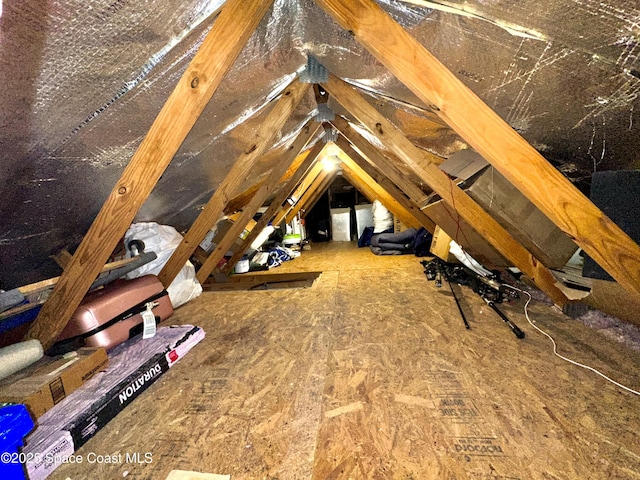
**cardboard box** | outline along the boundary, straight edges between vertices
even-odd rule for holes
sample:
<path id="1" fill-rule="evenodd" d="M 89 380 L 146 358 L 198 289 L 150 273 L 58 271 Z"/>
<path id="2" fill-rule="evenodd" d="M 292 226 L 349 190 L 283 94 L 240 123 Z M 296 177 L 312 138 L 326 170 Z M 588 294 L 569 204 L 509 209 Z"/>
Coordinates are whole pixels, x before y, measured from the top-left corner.
<path id="1" fill-rule="evenodd" d="M 216 226 L 215 230 L 210 231 L 200 245 L 207 253 L 211 253 L 215 247 L 225 236 L 239 216 L 239 214 L 235 214 L 219 221 Z M 248 223 L 225 255 L 232 255 L 235 249 L 242 245 L 243 241 L 255 226 L 257 222 L 251 218 Z"/>
<path id="2" fill-rule="evenodd" d="M 442 229 L 437 225 L 433 234 L 430 250 L 434 255 L 446 262 L 453 263 L 457 263 L 457 258 L 450 253 L 450 247 L 451 237 Z"/>
<path id="3" fill-rule="evenodd" d="M 109 366 L 106 371 L 95 376 L 79 389 L 42 416 L 38 421 L 38 428 L 27 438 L 23 452 L 27 459 L 27 472 L 30 480 L 44 480 L 71 455 L 91 438 L 105 425 L 191 350 L 197 344 L 204 338 L 205 334 L 201 328 L 188 325 L 168 327 L 160 327 L 154 337 L 144 340 L 140 335 L 112 349 L 109 355 Z"/>
<path id="4" fill-rule="evenodd" d="M 488 242 L 474 229 L 451 207 L 440 200 L 426 206 L 422 211 L 428 216 L 437 224 L 440 229 L 447 233 L 449 237 L 455 240 L 467 252 L 474 258 L 481 263 L 490 268 L 511 266 L 512 264 L 506 259 Z"/>
<path id="5" fill-rule="evenodd" d="M 34 364 L 4 379 L 0 384 L 0 402 L 25 404 L 34 418 L 38 418 L 81 386 L 90 378 L 107 367 L 108 360 L 105 348 L 82 348 L 65 356 L 51 357 L 44 357 Z"/>
<path id="6" fill-rule="evenodd" d="M 401 221 L 398 217 L 394 216 L 394 233 L 399 233 L 403 232 L 409 228 Z"/>

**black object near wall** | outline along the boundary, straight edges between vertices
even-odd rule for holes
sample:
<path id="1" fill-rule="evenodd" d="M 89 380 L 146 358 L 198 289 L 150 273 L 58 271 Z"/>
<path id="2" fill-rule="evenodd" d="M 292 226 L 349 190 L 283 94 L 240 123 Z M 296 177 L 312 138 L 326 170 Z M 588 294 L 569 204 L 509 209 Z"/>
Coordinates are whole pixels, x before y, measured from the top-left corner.
<path id="1" fill-rule="evenodd" d="M 592 176 L 590 199 L 597 206 L 628 235 L 635 241 L 640 243 L 640 170 L 610 171 L 595 172 Z M 585 253 L 583 269 L 583 276 L 596 279 L 614 281 L 612 277 L 590 257 Z"/>

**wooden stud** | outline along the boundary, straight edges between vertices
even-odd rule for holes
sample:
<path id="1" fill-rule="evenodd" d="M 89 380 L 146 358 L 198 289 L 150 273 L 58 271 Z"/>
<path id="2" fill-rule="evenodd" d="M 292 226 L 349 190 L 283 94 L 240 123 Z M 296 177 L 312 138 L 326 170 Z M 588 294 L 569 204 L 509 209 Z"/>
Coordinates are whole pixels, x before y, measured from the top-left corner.
<path id="1" fill-rule="evenodd" d="M 229 200 L 256 161 L 272 143 L 274 136 L 282 127 L 300 101 L 310 88 L 310 84 L 303 84 L 295 78 L 282 94 L 264 121 L 248 141 L 248 146 L 241 154 L 185 236 L 182 241 L 160 273 L 159 278 L 165 287 L 168 287 L 210 229 L 216 224 Z"/>
<path id="2" fill-rule="evenodd" d="M 425 48 L 372 0 L 316 0 L 342 27 L 346 29 L 415 94 L 429 106 L 533 203 L 627 290 L 635 294 L 640 293 L 640 247 L 509 125 L 467 87 Z"/>
<path id="3" fill-rule="evenodd" d="M 66 325 L 91 285 L 131 223 L 219 85 L 224 76 L 272 3 L 272 0 L 227 0 L 211 30 L 160 112 L 140 146 L 127 166 L 94 221 L 57 284 L 27 333 L 26 338 L 39 339 L 46 351 L 52 345 Z"/>
<path id="4" fill-rule="evenodd" d="M 425 162 L 420 150 L 405 138 L 402 133 L 372 106 L 354 89 L 333 75 L 330 75 L 326 88 L 336 100 L 364 125 L 388 148 L 393 151 L 426 183 L 451 206 L 477 231 L 487 239 L 500 253 L 534 281 L 556 304 L 563 305 L 568 299 L 558 287 L 554 276 L 542 263 L 529 252 L 460 188 L 456 186 L 446 173 L 441 170 L 433 163 Z"/>
<path id="5" fill-rule="evenodd" d="M 288 180 L 285 186 L 281 188 L 274 198 L 265 212 L 237 250 L 233 254 L 227 263 L 222 267 L 221 272 L 228 275 L 236 264 L 242 257 L 249 248 L 253 242 L 273 218 L 277 211 L 282 208 L 282 204 L 293 191 L 315 161 L 318 155 L 325 146 L 319 141 L 313 148 L 299 155 L 302 159 L 293 175 Z"/>
<path id="6" fill-rule="evenodd" d="M 202 283 L 206 280 L 225 254 L 231 247 L 245 227 L 275 188 L 278 184 L 286 171 L 316 132 L 317 128 L 311 129 L 311 120 L 303 128 L 294 141 L 285 152 L 281 160 L 273 169 L 268 177 L 242 211 L 239 216 L 216 246 L 198 271 L 196 277 Z"/>

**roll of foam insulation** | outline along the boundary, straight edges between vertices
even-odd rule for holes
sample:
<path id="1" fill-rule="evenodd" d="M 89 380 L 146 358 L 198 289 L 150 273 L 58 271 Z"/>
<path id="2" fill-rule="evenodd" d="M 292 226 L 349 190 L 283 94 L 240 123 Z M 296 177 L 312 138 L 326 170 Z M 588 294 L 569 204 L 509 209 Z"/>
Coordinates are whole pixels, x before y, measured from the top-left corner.
<path id="1" fill-rule="evenodd" d="M 0 380 L 5 378 L 14 373 L 38 361 L 44 354 L 42 346 L 39 341 L 34 339 L 10 345 L 6 347 L 0 348 Z"/>

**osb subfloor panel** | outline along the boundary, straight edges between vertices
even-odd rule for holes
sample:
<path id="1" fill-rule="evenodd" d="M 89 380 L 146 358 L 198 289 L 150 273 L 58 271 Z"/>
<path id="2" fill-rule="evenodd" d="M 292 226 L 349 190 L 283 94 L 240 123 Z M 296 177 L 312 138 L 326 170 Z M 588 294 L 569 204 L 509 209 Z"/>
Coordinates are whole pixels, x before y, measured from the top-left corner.
<path id="1" fill-rule="evenodd" d="M 367 250 L 339 243 L 314 245 L 312 250 L 279 268 L 278 272 L 323 270 L 321 277 L 308 289 L 241 292 L 207 293 L 176 311 L 171 322 L 202 325 L 207 337 L 76 453 L 86 458 L 90 451 L 101 455 L 151 453 L 152 463 L 63 465 L 51 479 L 165 479 L 172 469 L 231 475 L 231 480 L 252 479 L 640 479 L 640 398 L 626 392 L 588 371 L 553 357 L 551 343 L 527 324 L 520 304 L 499 306 L 528 336 L 519 341 L 499 317 L 467 288 L 455 287 L 472 328 L 466 331 L 447 285 L 439 289 L 425 278 L 418 257 L 375 257 Z M 640 385 L 640 355 L 537 302 L 530 307 L 531 317 L 558 340 L 560 352 L 588 364 L 637 389 Z"/>

